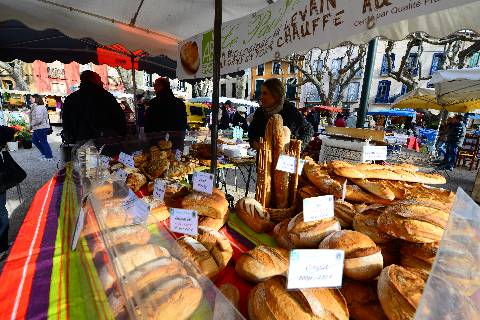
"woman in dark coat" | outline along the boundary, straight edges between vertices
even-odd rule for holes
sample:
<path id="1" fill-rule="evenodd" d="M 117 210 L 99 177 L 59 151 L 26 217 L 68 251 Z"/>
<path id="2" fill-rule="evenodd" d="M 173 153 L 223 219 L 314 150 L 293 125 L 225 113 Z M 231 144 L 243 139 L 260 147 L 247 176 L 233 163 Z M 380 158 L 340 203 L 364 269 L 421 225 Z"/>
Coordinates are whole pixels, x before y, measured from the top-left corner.
<path id="1" fill-rule="evenodd" d="M 282 116 L 284 126 L 286 126 L 291 130 L 292 138 L 298 139 L 302 141 L 302 147 L 308 145 L 314 133 L 311 124 L 307 122 L 305 118 L 293 104 L 285 100 L 285 87 L 279 79 L 273 78 L 265 81 L 261 88 L 260 108 L 255 111 L 252 122 L 249 127 L 249 138 L 250 144 L 253 148 L 258 149 L 258 145 L 260 138 L 264 137 L 267 123 L 270 117 L 277 113 Z"/>

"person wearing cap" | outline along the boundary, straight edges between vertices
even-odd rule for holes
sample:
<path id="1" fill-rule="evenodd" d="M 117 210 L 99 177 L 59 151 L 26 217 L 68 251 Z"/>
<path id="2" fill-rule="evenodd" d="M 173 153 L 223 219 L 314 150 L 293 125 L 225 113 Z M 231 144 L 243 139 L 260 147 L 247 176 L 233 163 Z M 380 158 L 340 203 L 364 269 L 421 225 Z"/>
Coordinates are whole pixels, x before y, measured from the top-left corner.
<path id="1" fill-rule="evenodd" d="M 90 139 L 96 139 L 102 137 L 108 137 L 121 136 L 125 135 L 127 131 L 126 118 L 122 109 L 113 95 L 103 88 L 103 84 L 99 75 L 93 71 L 87 70 L 80 74 L 80 89 L 70 94 L 65 100 L 62 112 L 63 138 L 66 143 L 73 144 Z"/>
<path id="2" fill-rule="evenodd" d="M 144 127 L 145 134 L 146 133 L 168 131 L 180 131 L 184 133 L 187 128 L 187 118 L 186 107 L 183 101 L 175 97 L 170 87 L 170 83 L 168 78 L 162 78 L 155 79 L 154 86 L 156 97 L 150 100 L 148 109 L 145 110 Z"/>
<path id="3" fill-rule="evenodd" d="M 222 110 L 222 114 L 218 128 L 222 130 L 230 129 L 237 126 L 242 128 L 245 133 L 248 129 L 248 125 L 246 119 L 238 111 L 233 105 L 231 101 L 227 100 L 224 104 L 224 108 Z"/>

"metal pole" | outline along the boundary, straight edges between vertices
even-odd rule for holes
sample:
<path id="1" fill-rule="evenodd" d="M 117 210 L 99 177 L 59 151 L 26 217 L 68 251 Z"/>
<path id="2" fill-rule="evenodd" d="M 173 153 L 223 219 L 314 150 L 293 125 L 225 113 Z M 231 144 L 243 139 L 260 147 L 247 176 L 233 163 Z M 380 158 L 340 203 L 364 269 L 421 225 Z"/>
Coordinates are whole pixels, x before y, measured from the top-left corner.
<path id="1" fill-rule="evenodd" d="M 365 119 L 368 109 L 368 103 L 370 94 L 370 90 L 375 63 L 375 59 L 377 46 L 377 37 L 369 41 L 366 63 L 365 71 L 363 79 L 362 89 L 361 93 L 360 106 L 357 115 L 357 128 L 364 128 Z"/>
<path id="2" fill-rule="evenodd" d="M 213 81 L 212 106 L 212 113 L 211 142 L 211 172 L 216 178 L 217 170 L 217 151 L 218 129 L 219 96 L 220 65 L 221 45 L 221 35 L 222 13 L 222 0 L 215 0 L 214 36 L 214 47 L 213 70 Z"/>
<path id="3" fill-rule="evenodd" d="M 135 73 L 135 59 L 134 55 L 131 55 L 131 66 L 132 76 L 132 80 L 133 86 L 132 84 L 133 92 L 133 99 L 135 114 L 136 132 L 138 135 L 139 131 L 138 114 L 138 109 L 137 105 L 136 96 L 137 87 Z"/>

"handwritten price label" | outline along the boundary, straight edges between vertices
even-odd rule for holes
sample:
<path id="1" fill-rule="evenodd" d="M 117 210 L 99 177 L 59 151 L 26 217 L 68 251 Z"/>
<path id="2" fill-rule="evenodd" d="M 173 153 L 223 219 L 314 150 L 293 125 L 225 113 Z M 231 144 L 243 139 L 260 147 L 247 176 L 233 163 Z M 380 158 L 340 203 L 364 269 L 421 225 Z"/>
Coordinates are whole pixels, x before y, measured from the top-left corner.
<path id="1" fill-rule="evenodd" d="M 363 146 L 362 157 L 362 162 L 371 161 L 375 161 L 386 160 L 387 158 L 387 146 Z"/>
<path id="2" fill-rule="evenodd" d="M 196 211 L 191 210 L 171 208 L 170 211 L 170 231 L 194 236 L 198 236 L 198 215 Z"/>
<path id="3" fill-rule="evenodd" d="M 290 251 L 290 257 L 288 273 L 287 289 L 318 288 L 330 288 L 341 287 L 342 283 L 343 270 L 344 266 L 344 250 L 315 249 L 301 249 Z"/>
<path id="4" fill-rule="evenodd" d="M 127 196 L 123 201 L 122 205 L 128 215 L 132 217 L 135 224 L 145 223 L 147 219 L 150 212 L 150 207 L 143 201 L 137 197 L 133 191 L 129 189 L 129 192 Z"/>
<path id="5" fill-rule="evenodd" d="M 166 181 L 160 179 L 156 179 L 154 183 L 153 197 L 163 202 L 164 198 L 167 184 Z"/>
<path id="6" fill-rule="evenodd" d="M 133 156 L 122 152 L 119 155 L 119 162 L 123 164 L 128 167 L 134 167 L 134 160 Z"/>
<path id="7" fill-rule="evenodd" d="M 296 168 L 297 162 L 295 157 L 288 156 L 284 155 L 280 155 L 280 156 L 277 163 L 276 170 L 282 171 L 294 174 L 296 173 Z M 305 165 L 305 160 L 300 159 L 300 163 L 298 173 L 300 175 L 303 169 L 304 163 Z"/>
<path id="8" fill-rule="evenodd" d="M 213 187 L 214 177 L 212 174 L 203 172 L 197 172 L 193 174 L 193 190 L 210 194 L 212 194 L 213 190 Z"/>
<path id="9" fill-rule="evenodd" d="M 334 199 L 332 195 L 328 195 L 326 196 L 322 196 L 310 198 L 303 199 L 303 210 L 304 222 L 310 222 L 328 218 L 334 217 Z"/>

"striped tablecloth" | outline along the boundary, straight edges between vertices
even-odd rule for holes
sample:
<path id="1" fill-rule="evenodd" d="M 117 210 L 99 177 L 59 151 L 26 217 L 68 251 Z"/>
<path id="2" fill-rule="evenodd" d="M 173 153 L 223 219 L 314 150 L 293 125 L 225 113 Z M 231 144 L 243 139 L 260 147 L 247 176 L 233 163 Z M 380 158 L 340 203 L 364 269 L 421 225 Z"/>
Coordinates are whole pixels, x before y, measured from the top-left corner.
<path id="1" fill-rule="evenodd" d="M 70 246 L 75 226 L 80 194 L 79 180 L 71 166 L 67 166 L 41 188 L 36 194 L 28 211 L 0 276 L 0 320 L 15 319 L 113 319 L 113 315 L 101 283 L 86 241 L 82 239 L 79 243 L 76 251 L 72 251 Z M 218 285 L 230 282 L 240 290 L 240 310 L 243 315 L 247 316 L 247 297 L 253 285 L 237 277 L 234 266 L 241 254 L 261 244 L 276 246 L 274 240 L 268 235 L 255 233 L 232 213 L 228 223 L 221 231 L 230 241 L 234 250 L 233 259 L 214 281 Z M 156 228 L 168 228 L 168 221 L 163 221 Z"/>

